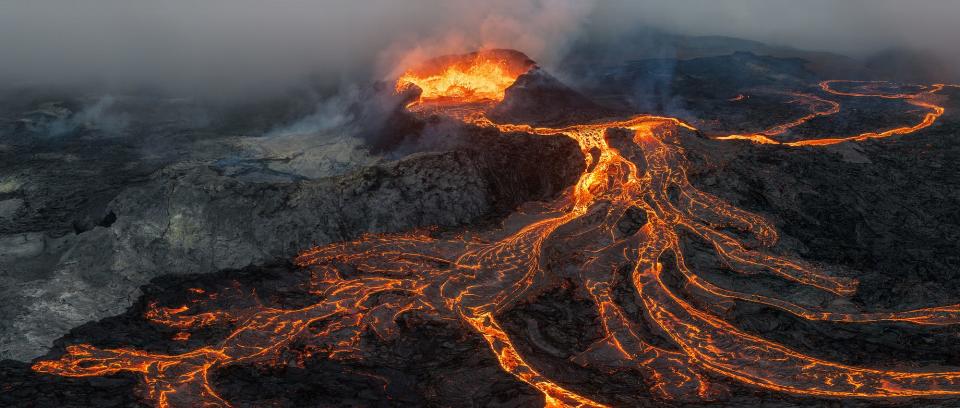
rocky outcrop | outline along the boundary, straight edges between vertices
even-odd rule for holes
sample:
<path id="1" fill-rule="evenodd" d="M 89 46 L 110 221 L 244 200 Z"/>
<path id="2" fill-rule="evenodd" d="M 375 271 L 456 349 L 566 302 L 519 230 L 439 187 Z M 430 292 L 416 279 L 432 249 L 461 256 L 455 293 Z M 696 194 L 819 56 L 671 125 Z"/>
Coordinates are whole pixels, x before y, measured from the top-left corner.
<path id="1" fill-rule="evenodd" d="M 27 360 L 44 353 L 51 341 L 81 323 L 121 313 L 139 296 L 139 286 L 160 275 L 209 272 L 287 260 L 312 245 L 352 239 L 364 233 L 402 232 L 411 228 L 433 226 L 448 228 L 490 220 L 525 201 L 548 198 L 574 182 L 584 166 L 576 143 L 568 139 L 514 135 L 504 136 L 475 129 L 464 129 L 475 146 L 447 152 L 415 154 L 399 161 L 365 168 L 341 177 L 312 180 L 263 168 L 219 163 L 179 163 L 156 172 L 143 185 L 125 190 L 108 204 L 110 222 L 78 234 L 53 239 L 38 233 L 17 235 L 4 241 L 0 265 L 18 269 L 17 274 L 5 274 L 0 291 L 0 357 Z"/>
<path id="2" fill-rule="evenodd" d="M 620 114 L 625 116 L 625 112 L 602 107 L 558 80 L 540 68 L 536 67 L 517 78 L 516 82 L 506 89 L 504 100 L 493 108 L 488 114 L 491 119 L 503 123 L 525 123 L 544 126 L 552 126 L 572 124 Z"/>

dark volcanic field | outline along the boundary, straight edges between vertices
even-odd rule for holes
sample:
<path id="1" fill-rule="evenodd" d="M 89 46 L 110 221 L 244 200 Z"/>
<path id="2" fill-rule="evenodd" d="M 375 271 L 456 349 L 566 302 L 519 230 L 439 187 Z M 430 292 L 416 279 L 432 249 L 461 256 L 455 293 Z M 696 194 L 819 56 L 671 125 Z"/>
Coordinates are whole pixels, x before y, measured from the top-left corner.
<path id="1" fill-rule="evenodd" d="M 232 325 L 216 325 L 194 332 L 186 342 L 171 339 L 177 331 L 145 321 L 143 314 L 150 302 L 176 307 L 194 298 L 188 287 L 226 295 L 203 305 L 213 311 L 221 301 L 250 302 L 254 297 L 267 306 L 291 308 L 312 303 L 301 286 L 308 276 L 289 262 L 297 252 L 311 245 L 352 239 L 365 232 L 400 232 L 417 227 L 436 227 L 433 234 L 455 234 L 469 229 L 492 228 L 524 202 L 550 199 L 575 182 L 584 164 L 574 141 L 400 121 L 408 132 L 425 138 L 420 125 L 457 138 L 457 142 L 317 178 L 273 163 L 296 158 L 271 156 L 223 162 L 243 150 L 235 133 L 214 129 L 202 134 L 172 129 L 162 154 L 147 153 L 145 136 L 102 138 L 89 129 L 57 141 L 24 142 L 28 131 L 20 127 L 0 144 L 0 175 L 24 185 L 0 191 L 0 208 L 18 206 L 0 220 L 0 289 L 6 303 L 0 311 L 0 403 L 2 407 L 127 407 L 143 405 L 137 375 L 75 379 L 32 373 L 29 359 L 57 357 L 68 344 L 89 343 L 99 347 L 125 347 L 176 354 L 222 339 Z M 907 136 L 821 148 L 794 148 L 690 137 L 683 141 L 695 186 L 774 221 L 783 238 L 775 250 L 826 265 L 861 280 L 859 290 L 849 301 L 867 310 L 891 311 L 960 303 L 960 128 L 960 90 L 943 91 L 946 113 L 932 127 Z M 212 384 L 222 397 L 239 407 L 543 406 L 542 395 L 502 371 L 484 342 L 459 325 L 420 321 L 413 313 L 400 321 L 401 336 L 386 341 L 367 334 L 361 359 L 334 360 L 316 356 L 299 362 L 291 351 L 278 366 L 233 366 L 216 371 Z M 634 61 L 580 85 L 581 92 L 608 107 L 590 106 L 592 113 L 642 111 L 678 116 L 700 127 L 704 134 L 761 130 L 806 112 L 781 91 L 817 93 L 820 74 L 805 69 L 802 61 L 740 53 L 671 63 L 667 87 L 647 84 L 663 69 L 662 61 Z M 528 361 L 571 389 L 613 406 L 960 406 L 957 399 L 843 400 L 804 398 L 758 390 L 716 377 L 732 390 L 728 401 L 683 404 L 655 399 L 638 372 L 604 373 L 568 361 L 600 336 L 594 308 L 567 286 L 544 294 L 507 312 L 500 320 Z M 743 329 L 822 359 L 877 368 L 960 367 L 960 331 L 955 327 L 808 322 L 768 307 L 739 303 L 726 306 L 720 317 Z M 793 136 L 850 134 L 915 122 L 921 114 L 900 101 L 830 97 L 843 105 L 839 114 L 802 125 Z M 558 106 L 545 106 L 521 93 L 499 112 L 504 117 L 544 117 L 529 109 L 546 109 L 554 122 L 578 115 L 576 100 L 550 97 Z M 734 280 L 704 244 L 685 236 L 689 264 L 706 276 Z M 639 323 L 643 312 L 624 286 L 619 300 Z M 778 289 L 774 280 L 740 278 L 744 287 Z M 525 87 L 555 86 L 549 79 L 525 78 Z M 739 103 L 727 100 L 742 93 L 752 96 Z M 64 311 L 72 317 L 56 321 L 53 316 Z M 47 353 L 45 339 L 57 339 Z"/>

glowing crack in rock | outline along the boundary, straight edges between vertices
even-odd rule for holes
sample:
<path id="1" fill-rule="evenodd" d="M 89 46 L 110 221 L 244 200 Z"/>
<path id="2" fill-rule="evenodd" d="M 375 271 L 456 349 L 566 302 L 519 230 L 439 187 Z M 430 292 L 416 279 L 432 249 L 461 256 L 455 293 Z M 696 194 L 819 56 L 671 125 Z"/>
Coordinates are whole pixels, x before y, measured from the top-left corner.
<path id="1" fill-rule="evenodd" d="M 766 274 L 794 285 L 811 288 L 828 297 L 843 298 L 856 293 L 857 280 L 837 276 L 801 260 L 779 256 L 765 250 L 777 243 L 778 233 L 768 221 L 697 189 L 688 181 L 680 135 L 696 129 L 679 119 L 649 115 L 555 128 L 495 123 L 484 116 L 484 109 L 502 98 L 504 89 L 532 63 L 477 53 L 434 61 L 427 71 L 410 70 L 398 82 L 398 89 L 413 85 L 424 90 L 411 109 L 432 101 L 434 112 L 447 110 L 470 125 L 508 132 L 566 136 L 578 142 L 588 163 L 585 171 L 569 191 L 537 212 L 515 216 L 526 222 L 499 230 L 478 232 L 470 238 L 435 238 L 425 234 L 369 235 L 355 241 L 330 244 L 304 251 L 295 262 L 310 271 L 309 287 L 317 302 L 307 307 L 287 310 L 254 306 L 238 311 L 195 314 L 188 307 L 164 308 L 151 304 L 145 317 L 154 322 L 183 330 L 226 321 L 237 322 L 235 330 L 220 341 L 183 354 L 165 355 L 124 348 L 103 350 L 86 344 L 69 346 L 61 359 L 34 363 L 33 370 L 64 376 L 100 376 L 125 371 L 141 374 L 147 389 L 145 397 L 160 407 L 230 406 L 207 381 L 211 371 L 234 364 L 278 362 L 278 355 L 296 339 L 308 341 L 331 358 L 357 358 L 362 333 L 370 331 L 385 339 L 397 334 L 396 319 L 408 313 L 459 324 L 483 338 L 502 369 L 542 393 L 547 407 L 601 407 L 607 405 L 551 379 L 550 373 L 526 360 L 497 319 L 504 312 L 560 281 L 545 277 L 553 273 L 585 290 L 594 304 L 604 336 L 570 362 L 604 371 L 637 370 L 660 399 L 686 401 L 722 400 L 729 391 L 710 377 L 723 377 L 760 388 L 799 395 L 876 398 L 914 396 L 960 395 L 960 371 L 892 371 L 850 366 L 815 358 L 745 332 L 685 299 L 691 295 L 705 301 L 734 300 L 766 305 L 809 320 L 861 323 L 889 321 L 923 325 L 960 324 L 960 305 L 897 312 L 843 312 L 721 286 L 698 273 L 685 260 L 679 236 L 689 233 L 710 244 L 719 259 L 733 271 L 745 275 Z M 812 113 L 759 134 L 720 137 L 794 146 L 814 146 L 911 133 L 933 124 L 944 108 L 923 99 L 946 85 L 932 85 L 914 93 L 894 94 L 880 88 L 895 86 L 881 83 L 826 81 L 820 87 L 829 94 L 900 99 L 930 110 L 919 124 L 872 133 L 780 143 L 772 138 L 812 118 L 835 113 L 840 104 L 810 95 L 796 95 Z M 648 321 L 660 329 L 673 345 L 668 349 L 644 337 L 633 317 L 617 302 L 613 288 L 626 284 L 632 288 Z M 628 211 L 639 209 L 647 220 L 636 232 L 625 233 L 616 226 Z M 687 283 L 683 298 L 663 280 L 664 274 L 673 273 Z M 852 90 L 838 91 L 833 86 L 846 83 Z M 325 322 L 318 331 L 307 329 L 317 322 Z M 459 107 L 484 101 L 463 111 Z"/>

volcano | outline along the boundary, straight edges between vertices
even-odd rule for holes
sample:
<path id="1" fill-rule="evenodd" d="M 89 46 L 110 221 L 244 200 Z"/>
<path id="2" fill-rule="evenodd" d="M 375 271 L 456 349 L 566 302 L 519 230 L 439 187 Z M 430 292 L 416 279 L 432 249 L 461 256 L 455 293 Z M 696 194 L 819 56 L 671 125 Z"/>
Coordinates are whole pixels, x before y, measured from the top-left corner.
<path id="1" fill-rule="evenodd" d="M 404 88 L 410 86 L 416 87 L 420 92 L 419 99 L 412 105 L 434 102 L 442 104 L 460 104 L 482 102 L 498 103 L 504 99 L 506 89 L 516 81 L 517 77 L 533 68 L 536 64 L 524 54 L 515 50 L 495 49 L 460 55 L 441 56 L 427 61 L 404 72 L 396 82 L 396 88 L 399 92 Z"/>
<path id="2" fill-rule="evenodd" d="M 44 404 L 149 405 L 161 407 L 225 406 L 468 406 L 481 405 L 575 407 L 701 404 L 752 405 L 907 404 L 956 398 L 960 391 L 954 336 L 960 320 L 960 299 L 945 291 L 916 304 L 883 298 L 877 273 L 858 269 L 889 267 L 852 262 L 836 243 L 882 232 L 823 227 L 857 208 L 872 208 L 856 195 L 882 185 L 865 182 L 835 204 L 820 196 L 858 176 L 881 180 L 884 175 L 863 168 L 877 164 L 897 169 L 896 150 L 927 149 L 933 131 L 944 132 L 957 119 L 948 114 L 958 85 L 825 79 L 777 90 L 766 84 L 700 100 L 711 107 L 697 112 L 641 114 L 627 101 L 601 104 L 610 88 L 573 90 L 519 51 L 497 49 L 439 57 L 405 70 L 390 88 L 403 108 L 392 112 L 417 139 L 440 122 L 463 142 L 448 156 L 415 156 L 392 167 L 359 172 L 337 185 L 341 192 L 358 185 L 383 194 L 340 200 L 334 205 L 370 218 L 373 205 L 401 190 L 395 203 L 428 202 L 404 214 L 428 213 L 418 225 L 394 225 L 396 231 L 358 232 L 297 252 L 290 262 L 155 279 L 126 313 L 77 327 L 29 365 L 6 363 L 2 372 L 6 403 L 38 398 Z M 307 208 L 331 190 L 310 181 L 286 180 L 281 202 L 293 208 L 298 231 L 317 222 Z M 757 100 L 779 99 L 783 110 L 740 129 L 722 129 L 724 123 L 692 114 L 736 109 Z M 870 104 L 901 123 L 867 123 L 856 129 L 835 124 Z M 909 210 L 869 213 L 889 226 Z M 741 54 L 732 57 L 756 70 L 778 69 Z M 441 188 L 408 189 L 402 180 L 418 177 Z M 875 248 L 897 248 L 900 244 L 880 238 Z M 482 210 L 469 212 L 473 197 L 483 197 Z M 851 176 L 835 176 L 837 168 L 858 168 Z M 807 72 L 779 59 L 789 73 Z M 451 193 L 479 186 L 477 195 Z M 755 170 L 764 164 L 784 173 Z M 941 136 L 935 143 L 957 143 Z"/>

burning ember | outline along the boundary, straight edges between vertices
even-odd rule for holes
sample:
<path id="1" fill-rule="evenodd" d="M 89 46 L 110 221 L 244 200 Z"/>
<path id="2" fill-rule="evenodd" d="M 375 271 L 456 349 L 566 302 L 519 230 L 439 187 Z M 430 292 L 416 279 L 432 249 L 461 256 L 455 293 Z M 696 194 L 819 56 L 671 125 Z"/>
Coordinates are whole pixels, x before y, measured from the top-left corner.
<path id="1" fill-rule="evenodd" d="M 413 104 L 436 102 L 459 104 L 481 102 L 498 102 L 503 100 L 505 90 L 516 81 L 517 77 L 531 69 L 535 64 L 522 54 L 511 50 L 489 50 L 464 55 L 440 57 L 426 62 L 415 68 L 408 70 L 397 80 L 396 89 L 399 91 L 412 85 L 421 89 L 420 99 Z"/>
<path id="2" fill-rule="evenodd" d="M 857 280 L 835 276 L 821 267 L 766 251 L 777 243 L 778 233 L 767 220 L 697 189 L 688 181 L 680 135 L 696 129 L 677 118 L 641 115 L 625 119 L 555 128 L 495 123 L 481 113 L 460 118 L 475 126 L 540 135 L 563 135 L 580 143 L 588 168 L 569 192 L 537 212 L 518 215 L 527 222 L 518 227 L 476 232 L 473 238 L 438 238 L 423 234 L 379 235 L 310 249 L 297 257 L 297 264 L 311 271 L 310 289 L 317 303 L 298 309 L 272 309 L 256 306 L 237 311 L 193 315 L 188 308 L 150 308 L 150 320 L 183 330 L 224 321 L 239 322 L 231 334 L 218 342 L 175 356 L 128 349 L 101 349 L 88 345 L 71 345 L 59 360 L 36 362 L 34 370 L 66 376 L 100 376 L 127 370 L 143 375 L 149 398 L 159 407 L 228 406 L 207 381 L 210 371 L 233 364 L 279 363 L 278 354 L 295 340 L 305 340 L 331 358 L 354 358 L 366 330 L 387 338 L 397 334 L 396 320 L 405 313 L 457 324 L 483 338 L 503 370 L 542 392 L 547 407 L 604 407 L 606 403 L 554 381 L 547 367 L 536 367 L 524 358 L 498 320 L 502 313 L 564 280 L 576 285 L 593 301 L 605 336 L 571 360 L 575 363 L 605 372 L 636 370 L 661 399 L 680 401 L 722 400 L 728 392 L 724 385 L 710 378 L 722 377 L 768 390 L 800 395 L 883 398 L 887 397 L 960 395 L 960 371 L 897 371 L 855 367 L 816 358 L 746 332 L 721 319 L 705 305 L 736 301 L 766 305 L 808 320 L 865 324 L 882 321 L 921 325 L 960 324 L 960 305 L 881 313 L 842 311 L 797 300 L 745 292 L 713 282 L 687 265 L 679 237 L 689 233 L 710 244 L 719 259 L 733 271 L 747 276 L 765 274 L 793 285 L 809 287 L 829 299 L 847 298 L 857 291 Z M 502 57 L 503 52 L 485 52 L 435 60 L 400 77 L 398 89 L 413 84 L 424 90 L 418 103 L 500 101 L 506 88 L 533 63 Z M 764 143 L 814 146 L 915 132 L 933 123 L 944 109 L 922 99 L 946 86 L 937 84 L 914 93 L 895 94 L 869 83 L 827 81 L 821 85 L 828 94 L 905 99 L 930 111 L 919 124 L 873 133 L 781 143 L 772 138 L 814 117 L 834 114 L 840 104 L 811 95 L 797 95 L 798 101 L 809 106 L 812 114 L 754 135 L 727 135 L 717 139 L 749 139 Z M 646 316 L 637 316 L 618 302 L 615 287 L 629 287 Z M 616 226 L 629 211 L 642 211 L 646 221 L 638 230 L 626 233 Z M 664 335 L 666 341 L 655 341 L 636 321 L 644 318 Z M 667 274 L 686 283 L 668 286 Z M 854 89 L 840 92 L 833 87 L 842 83 Z M 320 321 L 325 323 L 319 331 L 307 330 Z"/>

